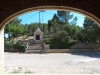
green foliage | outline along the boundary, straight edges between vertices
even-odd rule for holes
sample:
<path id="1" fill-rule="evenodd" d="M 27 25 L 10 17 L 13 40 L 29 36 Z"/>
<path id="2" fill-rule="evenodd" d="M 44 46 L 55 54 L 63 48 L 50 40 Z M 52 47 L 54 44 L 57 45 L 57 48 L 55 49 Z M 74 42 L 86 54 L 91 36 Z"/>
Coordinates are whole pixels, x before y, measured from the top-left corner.
<path id="1" fill-rule="evenodd" d="M 60 31 L 54 34 L 54 38 L 59 39 L 57 40 L 61 41 L 69 34 L 65 31 Z"/>
<path id="2" fill-rule="evenodd" d="M 17 37 L 26 35 L 31 36 L 33 36 L 34 31 L 36 31 L 37 27 L 38 29 L 39 23 L 34 23 L 22 25 L 20 22 L 22 21 L 20 20 L 16 18 L 16 19 L 13 20 L 6 25 L 4 29 L 4 33 L 9 35 L 8 39 L 9 37 L 9 41 L 11 41 L 11 39 Z M 48 34 L 48 29 L 47 31 L 48 25 L 44 23 L 42 24 L 40 24 L 40 28 L 44 33 L 44 34 Z M 43 30 L 44 30 L 45 31 L 43 31 Z"/>
<path id="3" fill-rule="evenodd" d="M 73 15 L 70 15 L 70 12 L 66 11 L 57 11 L 57 14 L 60 22 L 67 23 L 71 18 L 72 20 Z"/>
<path id="4" fill-rule="evenodd" d="M 52 19 L 53 20 L 48 20 L 48 31 L 53 33 L 57 32 L 57 28 L 59 20 L 56 14 L 55 13 Z"/>
<path id="5" fill-rule="evenodd" d="M 13 43 L 8 41 L 5 41 L 4 44 L 4 48 L 7 49 L 13 48 Z"/>
<path id="6" fill-rule="evenodd" d="M 13 74 L 17 74 L 21 72 L 15 70 L 15 71 L 10 72 Z"/>
<path id="7" fill-rule="evenodd" d="M 96 23 L 90 19 L 86 17 L 85 18 L 83 25 L 85 29 L 92 28 L 96 26 Z"/>
<path id="8" fill-rule="evenodd" d="M 81 29 L 82 31 L 81 27 L 75 25 L 77 24 L 76 20 L 77 22 L 77 17 L 74 17 L 74 19 L 72 14 L 69 13 L 71 12 L 63 11 L 57 11 L 57 14 L 54 14 L 53 18 L 52 19 L 48 21 L 48 26 L 49 34 L 52 34 L 53 36 L 53 38 L 60 39 L 64 39 L 66 35 L 67 36 L 71 36 L 72 39 L 77 39 L 80 37 L 78 37 L 81 33 Z M 72 20 L 70 23 L 69 20 Z"/>
<path id="9" fill-rule="evenodd" d="M 66 36 L 64 39 L 64 41 L 68 43 L 68 44 L 72 42 L 72 40 L 70 36 Z"/>
<path id="10" fill-rule="evenodd" d="M 66 40 L 68 40 L 68 41 L 65 41 L 63 42 L 63 41 L 61 41 L 58 39 L 57 38 L 54 38 L 54 39 L 50 39 L 49 38 L 44 40 L 45 43 L 50 45 L 50 49 L 66 49 L 75 44 L 75 43 L 70 40 L 70 37 L 66 37 Z M 68 38 L 68 39 L 67 39 Z"/>
<path id="11" fill-rule="evenodd" d="M 78 36 L 81 34 L 82 28 L 78 26 L 67 24 L 64 26 L 65 31 L 69 32 L 68 33 L 68 36 L 71 36 L 71 38 L 76 39 L 78 39 Z"/>
<path id="12" fill-rule="evenodd" d="M 9 41 L 10 41 L 12 36 L 12 38 L 20 36 L 24 31 L 24 27 L 20 24 L 21 20 L 17 19 L 15 19 L 13 20 L 6 25 L 4 29 L 4 33 L 9 35 L 8 39 L 9 37 Z"/>
<path id="13" fill-rule="evenodd" d="M 75 25 L 77 24 L 77 17 L 74 17 L 72 21 L 71 20 L 70 24 Z"/>
<path id="14" fill-rule="evenodd" d="M 96 23 L 90 19 L 86 17 L 84 21 L 84 25 L 83 23 L 84 27 L 81 33 L 82 33 L 81 36 L 82 34 L 82 38 L 84 41 L 84 42 L 88 42 L 86 41 L 94 43 L 100 43 L 100 29 Z M 88 39 L 86 40 L 83 39 Z"/>
<path id="15" fill-rule="evenodd" d="M 68 48 L 68 46 L 66 42 L 57 41 L 53 41 L 51 42 L 50 43 L 50 48 L 53 49 L 64 49 Z"/>
<path id="16" fill-rule="evenodd" d="M 69 34 L 65 31 L 58 31 L 58 32 L 54 34 L 54 38 L 61 40 L 67 36 Z"/>
<path id="17" fill-rule="evenodd" d="M 21 51 L 19 50 L 23 49 L 24 46 L 18 43 L 14 43 L 16 44 L 13 44 L 13 48 L 17 50 L 17 51 Z"/>
<path id="18" fill-rule="evenodd" d="M 28 70 L 27 71 L 26 69 L 25 74 L 32 74 L 34 73 Z"/>
<path id="19" fill-rule="evenodd" d="M 20 52 L 20 50 L 21 50 L 25 47 L 21 44 L 17 43 L 14 44 L 13 42 L 5 41 L 4 43 L 4 47 L 5 49 L 9 49 L 13 48 L 14 49 L 18 52 Z"/>
<path id="20" fill-rule="evenodd" d="M 51 44 L 49 43 L 54 39 L 47 38 L 43 41 L 47 44 Z"/>
<path id="21" fill-rule="evenodd" d="M 57 14 L 54 14 L 53 18 L 52 19 L 48 21 L 48 29 L 51 35 L 52 34 L 53 35 L 53 39 L 51 40 L 46 40 L 45 42 L 46 44 L 50 44 L 50 48 L 55 49 L 64 49 L 68 48 L 75 43 L 72 42 L 72 39 L 78 39 L 78 37 L 81 33 L 81 29 L 82 31 L 81 27 L 77 26 L 76 25 L 77 21 L 76 23 L 77 19 L 77 17 L 74 18 L 71 22 L 72 23 L 69 23 L 69 19 L 70 21 L 73 17 L 74 16 L 69 13 L 71 12 L 61 11 L 57 11 Z"/>

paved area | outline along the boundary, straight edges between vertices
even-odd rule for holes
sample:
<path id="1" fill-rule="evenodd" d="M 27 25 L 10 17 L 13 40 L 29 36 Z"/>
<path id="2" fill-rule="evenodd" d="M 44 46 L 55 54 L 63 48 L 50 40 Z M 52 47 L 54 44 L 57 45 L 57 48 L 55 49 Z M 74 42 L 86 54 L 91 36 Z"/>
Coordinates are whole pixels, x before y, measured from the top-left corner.
<path id="1" fill-rule="evenodd" d="M 74 54 L 68 53 L 55 53 L 39 54 L 27 54 L 11 53 L 6 53 L 8 52 L 4 53 L 4 65 L 5 63 L 4 67 L 5 71 L 4 69 L 5 74 L 12 73 L 26 73 L 41 74 L 99 74 L 100 72 L 100 54 L 98 53 L 72 53 Z"/>

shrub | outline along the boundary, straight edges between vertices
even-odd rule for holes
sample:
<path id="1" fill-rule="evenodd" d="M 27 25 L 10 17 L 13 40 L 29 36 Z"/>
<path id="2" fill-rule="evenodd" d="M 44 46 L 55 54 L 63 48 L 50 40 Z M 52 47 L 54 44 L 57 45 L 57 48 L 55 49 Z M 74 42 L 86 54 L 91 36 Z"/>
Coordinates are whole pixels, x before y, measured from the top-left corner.
<path id="1" fill-rule="evenodd" d="M 4 47 L 5 49 L 9 49 L 13 47 L 13 43 L 8 41 L 5 41 L 4 43 Z"/>
<path id="2" fill-rule="evenodd" d="M 50 42 L 50 48 L 53 49 L 66 49 L 67 47 L 67 43 L 65 42 L 57 41 L 59 42 L 55 41 L 51 41 L 53 42 Z"/>
<path id="3" fill-rule="evenodd" d="M 49 43 L 53 40 L 51 38 L 47 38 L 43 41 L 47 44 L 51 44 Z"/>
<path id="4" fill-rule="evenodd" d="M 24 47 L 22 44 L 18 43 L 13 44 L 13 42 L 5 41 L 4 44 L 4 48 L 7 49 L 11 49 L 12 48 L 16 50 L 17 52 L 23 49 Z"/>
<path id="5" fill-rule="evenodd" d="M 75 44 L 75 43 L 71 41 L 71 37 L 68 36 L 68 38 L 67 36 L 65 41 L 62 41 L 56 38 L 52 39 L 48 39 L 50 38 L 44 40 L 44 41 L 46 44 L 50 44 L 50 49 L 66 49 Z"/>
<path id="6" fill-rule="evenodd" d="M 60 31 L 54 34 L 54 38 L 56 38 L 62 40 L 62 38 L 64 38 L 69 34 L 65 31 Z"/>
<path id="7" fill-rule="evenodd" d="M 17 44 L 13 44 L 13 48 L 17 50 L 18 51 L 22 50 L 24 46 L 19 43 L 15 43 Z"/>
<path id="8" fill-rule="evenodd" d="M 72 41 L 70 36 L 66 36 L 64 39 L 65 42 L 69 43 L 73 42 Z"/>

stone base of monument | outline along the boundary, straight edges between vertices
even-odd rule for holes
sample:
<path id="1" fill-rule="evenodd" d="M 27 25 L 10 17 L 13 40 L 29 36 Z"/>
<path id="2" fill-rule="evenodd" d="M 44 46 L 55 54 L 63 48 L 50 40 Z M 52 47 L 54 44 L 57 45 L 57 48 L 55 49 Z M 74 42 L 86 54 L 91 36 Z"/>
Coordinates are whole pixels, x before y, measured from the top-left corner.
<path id="1" fill-rule="evenodd" d="M 28 49 L 24 52 L 29 53 L 42 53 L 44 48 L 43 37 L 43 31 L 42 33 L 39 27 L 38 27 L 36 31 L 34 33 L 33 40 L 33 44 L 28 45 Z"/>
<path id="2" fill-rule="evenodd" d="M 42 44 L 43 42 L 43 40 L 33 40 L 33 44 Z"/>

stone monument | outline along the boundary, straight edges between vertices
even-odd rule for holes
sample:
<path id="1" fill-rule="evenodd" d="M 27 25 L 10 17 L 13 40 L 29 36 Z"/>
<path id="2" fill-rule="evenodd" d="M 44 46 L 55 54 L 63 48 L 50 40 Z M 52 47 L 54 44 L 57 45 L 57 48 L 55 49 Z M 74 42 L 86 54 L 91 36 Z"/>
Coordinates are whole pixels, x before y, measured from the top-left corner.
<path id="1" fill-rule="evenodd" d="M 36 31 L 35 30 L 33 38 L 35 42 L 36 43 L 43 43 L 43 33 L 40 29 L 39 26 Z"/>

